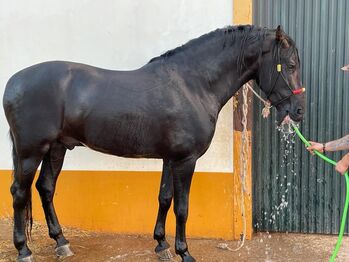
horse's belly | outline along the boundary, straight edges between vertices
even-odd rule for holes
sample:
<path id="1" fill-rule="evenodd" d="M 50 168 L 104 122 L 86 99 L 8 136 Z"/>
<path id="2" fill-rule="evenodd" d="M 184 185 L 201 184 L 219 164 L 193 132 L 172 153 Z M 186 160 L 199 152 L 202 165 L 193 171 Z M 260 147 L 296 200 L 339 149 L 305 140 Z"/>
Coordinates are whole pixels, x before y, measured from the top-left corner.
<path id="1" fill-rule="evenodd" d="M 100 152 L 104 153 L 121 157 L 134 158 L 162 158 L 162 156 L 155 150 L 144 150 L 143 148 L 135 147 L 134 146 L 125 144 L 123 145 L 114 146 L 115 144 L 108 145 L 95 143 L 86 143 L 82 142 L 82 144 L 91 149 Z"/>
<path id="2" fill-rule="evenodd" d="M 92 141 L 80 142 L 87 147 L 96 151 L 108 154 L 122 157 L 135 158 L 162 158 L 155 148 L 145 148 L 144 145 L 138 145 L 135 143 L 129 143 L 128 141 L 112 140 L 108 141 L 108 140 L 101 141 Z"/>
<path id="3" fill-rule="evenodd" d="M 124 123 L 119 123 L 117 120 L 99 125 L 94 125 L 85 129 L 84 139 L 81 142 L 88 147 L 95 150 L 105 153 L 123 157 L 142 158 L 161 158 L 161 154 L 158 151 L 158 145 L 161 141 L 160 136 L 155 123 L 142 121 L 128 121 Z"/>

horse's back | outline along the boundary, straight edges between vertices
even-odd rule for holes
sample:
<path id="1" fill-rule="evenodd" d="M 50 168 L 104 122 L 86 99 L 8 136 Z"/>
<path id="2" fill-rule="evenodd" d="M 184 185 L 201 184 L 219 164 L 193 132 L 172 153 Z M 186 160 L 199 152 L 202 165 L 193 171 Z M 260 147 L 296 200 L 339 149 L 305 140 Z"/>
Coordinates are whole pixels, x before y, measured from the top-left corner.
<path id="1" fill-rule="evenodd" d="M 20 137 L 23 145 L 29 149 L 32 144 L 48 142 L 59 140 L 72 147 L 81 143 L 96 150 L 121 156 L 136 157 L 160 157 L 170 150 L 185 154 L 194 143 L 192 135 L 202 124 L 197 116 L 198 105 L 194 106 L 192 98 L 182 82 L 161 69 L 148 67 L 132 71 L 113 71 L 76 63 L 55 61 L 38 64 L 22 70 L 14 75 L 9 81 L 6 87 L 3 101 L 5 111 L 11 130 L 15 137 Z"/>
<path id="2" fill-rule="evenodd" d="M 95 122 L 103 118 L 107 120 L 112 116 L 133 113 L 137 111 L 143 106 L 144 111 L 145 104 L 140 105 L 140 101 L 149 101 L 149 92 L 146 91 L 147 83 L 151 77 L 145 77 L 141 72 L 123 71 L 114 71 L 77 63 L 61 61 L 52 61 L 33 65 L 18 72 L 11 77 L 6 86 L 3 98 L 3 106 L 12 132 L 17 133 L 21 136 L 29 136 L 34 134 L 27 134 L 29 128 L 38 134 L 44 133 L 50 137 L 55 137 L 67 127 L 67 123 L 72 126 L 86 123 L 86 119 L 94 110 Z"/>

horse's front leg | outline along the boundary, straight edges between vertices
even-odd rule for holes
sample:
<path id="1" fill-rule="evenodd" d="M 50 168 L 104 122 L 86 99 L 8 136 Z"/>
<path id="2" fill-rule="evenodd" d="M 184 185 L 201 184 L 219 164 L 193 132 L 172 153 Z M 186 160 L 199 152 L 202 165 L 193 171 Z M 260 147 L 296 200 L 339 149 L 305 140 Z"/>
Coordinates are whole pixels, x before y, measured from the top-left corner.
<path id="1" fill-rule="evenodd" d="M 64 236 L 56 214 L 53 203 L 53 199 L 56 187 L 56 183 L 62 167 L 66 151 L 65 145 L 58 143 L 52 143 L 50 150 L 46 154 L 43 159 L 42 166 L 39 177 L 36 184 L 36 187 L 39 192 L 41 199 L 42 205 L 44 212 L 49 231 L 49 236 L 56 241 L 56 249 L 55 249 L 57 257 L 65 257 L 72 256 L 73 252 L 70 250 L 69 243 Z"/>
<path id="2" fill-rule="evenodd" d="M 189 195 L 190 187 L 194 170 L 195 169 L 196 159 L 190 158 L 185 160 L 172 162 L 171 165 L 171 170 L 173 175 L 174 195 L 174 210 L 176 217 L 176 229 L 175 246 L 176 254 L 179 254 L 184 262 L 191 262 L 196 260 L 189 253 L 187 244 L 186 239 L 186 225 L 188 214 L 188 207 Z"/>
<path id="3" fill-rule="evenodd" d="M 169 249 L 170 245 L 166 240 L 165 233 L 165 226 L 167 214 L 172 202 L 173 194 L 173 181 L 172 176 L 170 172 L 169 161 L 164 159 L 163 166 L 162 175 L 158 200 L 159 202 L 159 207 L 157 219 L 154 231 L 154 239 L 157 240 L 158 244 L 155 250 L 156 253 L 161 260 L 169 260 L 173 257 Z"/>

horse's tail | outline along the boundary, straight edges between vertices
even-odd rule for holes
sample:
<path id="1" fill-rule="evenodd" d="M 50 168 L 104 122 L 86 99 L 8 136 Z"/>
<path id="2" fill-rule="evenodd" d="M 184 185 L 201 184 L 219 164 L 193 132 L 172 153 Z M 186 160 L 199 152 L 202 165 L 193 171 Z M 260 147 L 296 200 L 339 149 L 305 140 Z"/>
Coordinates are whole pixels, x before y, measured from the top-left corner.
<path id="1" fill-rule="evenodd" d="M 27 204 L 25 208 L 25 215 L 26 235 L 28 240 L 32 239 L 31 238 L 32 227 L 33 223 L 32 212 L 32 193 L 30 188 L 30 193 L 29 198 Z M 18 170 L 18 157 L 14 141 L 14 138 L 12 133 L 11 131 L 9 132 L 12 145 L 12 149 L 13 169 L 13 177 L 15 176 Z"/>

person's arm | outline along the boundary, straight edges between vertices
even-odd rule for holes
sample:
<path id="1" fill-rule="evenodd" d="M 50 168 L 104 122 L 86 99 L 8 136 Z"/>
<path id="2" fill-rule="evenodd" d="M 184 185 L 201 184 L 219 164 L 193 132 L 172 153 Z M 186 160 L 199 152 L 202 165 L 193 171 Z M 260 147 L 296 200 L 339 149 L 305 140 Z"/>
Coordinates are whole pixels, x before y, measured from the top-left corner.
<path id="1" fill-rule="evenodd" d="M 349 135 L 344 136 L 344 137 L 337 140 L 332 141 L 325 143 L 324 147 L 325 149 L 325 151 L 335 151 L 348 150 L 349 148 Z"/>
<path id="2" fill-rule="evenodd" d="M 349 164 L 349 153 L 345 155 L 336 165 L 336 171 L 342 174 L 342 175 L 348 170 Z"/>
<path id="3" fill-rule="evenodd" d="M 349 135 L 347 135 L 342 138 L 332 141 L 325 143 L 321 143 L 310 141 L 309 141 L 311 145 L 307 148 L 312 154 L 314 149 L 322 153 L 325 151 L 335 151 L 348 150 L 349 148 Z"/>

